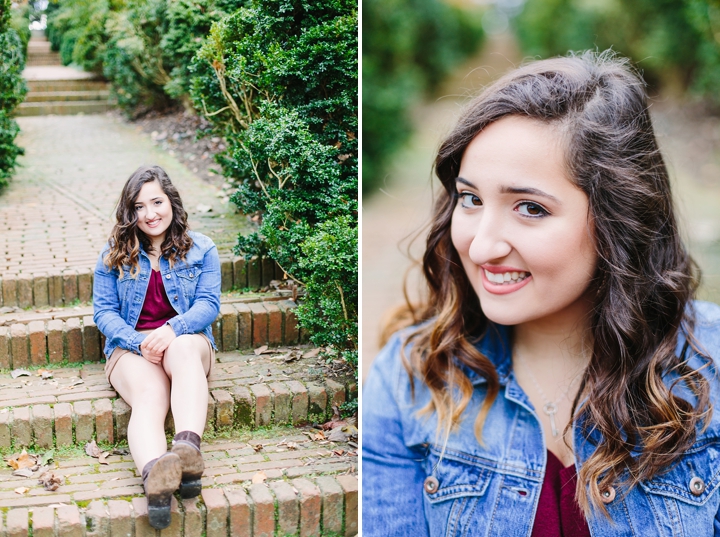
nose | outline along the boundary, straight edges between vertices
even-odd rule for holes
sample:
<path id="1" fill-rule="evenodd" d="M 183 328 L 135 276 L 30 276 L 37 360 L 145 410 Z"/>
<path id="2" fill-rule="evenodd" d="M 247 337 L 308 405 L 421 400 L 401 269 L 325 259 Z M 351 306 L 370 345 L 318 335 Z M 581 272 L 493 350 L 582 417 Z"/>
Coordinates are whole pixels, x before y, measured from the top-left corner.
<path id="1" fill-rule="evenodd" d="M 487 208 L 477 219 L 474 223 L 474 235 L 470 244 L 468 255 L 474 264 L 479 265 L 501 260 L 509 255 L 513 249 L 510 240 L 508 227 L 499 216 Z"/>

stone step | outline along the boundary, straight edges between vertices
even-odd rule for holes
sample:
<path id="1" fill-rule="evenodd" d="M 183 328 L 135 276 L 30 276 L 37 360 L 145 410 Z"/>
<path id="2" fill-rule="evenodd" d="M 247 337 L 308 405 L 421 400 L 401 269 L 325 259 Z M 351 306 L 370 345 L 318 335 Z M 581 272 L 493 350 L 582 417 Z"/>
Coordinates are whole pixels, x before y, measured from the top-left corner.
<path id="1" fill-rule="evenodd" d="M 30 92 L 75 91 L 96 91 L 108 89 L 108 83 L 102 80 L 84 79 L 75 79 L 71 80 L 27 80 L 27 84 Z"/>
<path id="2" fill-rule="evenodd" d="M 58 115 L 70 115 L 82 113 L 87 114 L 101 113 L 112 109 L 115 106 L 109 101 L 104 102 L 98 101 L 75 101 L 71 102 L 59 101 L 38 103 L 34 102 L 23 102 L 15 110 L 17 116 Z"/>
<path id="3" fill-rule="evenodd" d="M 49 268 L 47 259 L 38 260 L 36 271 L 29 272 L 29 258 L 23 257 L 22 244 L 17 252 L 5 253 L 4 261 L 0 258 L 0 307 L 18 307 L 23 309 L 33 307 L 61 307 L 71 305 L 76 301 L 89 302 L 92 297 L 92 288 L 94 273 L 94 261 L 86 266 L 63 270 Z M 270 257 L 254 258 L 246 261 L 243 257 L 221 257 L 221 284 L 223 293 L 234 289 L 257 289 L 267 286 L 273 280 L 282 280 L 285 272 Z M 23 269 L 15 262 L 9 259 L 24 259 Z"/>
<path id="4" fill-rule="evenodd" d="M 313 355 L 309 346 L 296 347 L 304 355 L 290 362 L 284 361 L 289 349 L 279 349 L 271 353 L 257 356 L 253 353 L 219 353 L 208 383 L 211 396 L 208 401 L 206 435 L 230 434 L 241 429 L 253 430 L 274 425 L 300 425 L 310 423 L 323 423 L 333 415 L 333 408 L 357 397 L 357 387 L 352 377 L 330 377 L 335 374 L 325 360 Z M 0 374 L 0 450 L 43 449 L 83 446 L 91 440 L 108 444 L 126 440 L 130 409 L 105 379 L 104 364 L 84 364 L 78 367 L 49 367 L 43 370 L 31 370 L 32 375 L 13 378 L 10 373 Z M 174 430 L 171 411 L 166 419 L 166 431 L 171 435 Z M 43 380 L 40 375 L 44 371 L 51 371 L 53 378 Z"/>
<path id="5" fill-rule="evenodd" d="M 277 428 L 267 432 L 239 434 L 230 439 L 218 439 L 203 443 L 202 450 L 206 465 L 201 496 L 190 499 L 173 498 L 171 526 L 157 533 L 147 522 L 147 505 L 140 478 L 129 455 L 110 455 L 104 465 L 80 452 L 54 458 L 48 469 L 63 481 L 56 491 L 47 491 L 38 483 L 37 474 L 29 478 L 13 477 L 11 468 L 0 470 L 0 526 L 8 536 L 32 535 L 36 537 L 64 536 L 107 537 L 111 535 L 143 536 L 223 536 L 244 537 L 281 535 L 332 536 L 352 536 L 358 533 L 358 485 L 356 448 L 351 444 L 312 441 L 312 431 L 289 428 Z"/>
<path id="6" fill-rule="evenodd" d="M 60 101 L 108 101 L 110 94 L 110 90 L 84 90 L 82 91 L 63 91 L 41 92 L 29 92 L 25 99 L 24 103 L 35 102 Z"/>
<path id="7" fill-rule="evenodd" d="M 93 311 L 91 306 L 80 306 L 73 308 L 31 312 L 13 312 L 0 315 L 0 368 L 9 369 L 83 362 L 99 362 L 104 359 L 102 352 L 105 342 L 105 336 L 101 334 L 93 321 Z M 294 302 L 283 297 L 266 294 L 223 298 L 217 320 L 212 325 L 213 334 L 217 347 L 223 351 L 256 348 L 263 345 L 275 346 L 296 344 L 304 340 L 305 336 L 298 328 Z"/>

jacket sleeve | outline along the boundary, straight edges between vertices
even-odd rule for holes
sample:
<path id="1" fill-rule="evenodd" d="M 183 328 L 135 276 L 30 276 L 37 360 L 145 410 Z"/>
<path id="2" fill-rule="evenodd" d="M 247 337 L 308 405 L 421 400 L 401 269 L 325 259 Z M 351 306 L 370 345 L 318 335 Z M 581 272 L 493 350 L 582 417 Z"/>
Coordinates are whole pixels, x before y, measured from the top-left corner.
<path id="1" fill-rule="evenodd" d="M 94 321 L 101 333 L 115 346 L 133 351 L 141 355 L 140 345 L 146 336 L 138 332 L 125 321 L 120 314 L 121 308 L 117 288 L 117 282 L 118 274 L 116 270 L 110 270 L 104 263 L 103 259 L 107 250 L 105 248 L 99 256 L 94 273 L 93 292 Z"/>
<path id="2" fill-rule="evenodd" d="M 428 526 L 425 518 L 423 504 L 423 485 L 425 474 L 422 463 L 425 457 L 425 449 L 413 449 L 405 445 L 402 425 L 403 413 L 411 412 L 397 401 L 397 387 L 400 382 L 408 382 L 407 374 L 400 361 L 401 339 L 396 335 L 381 352 L 375 361 L 363 388 L 362 427 L 362 526 L 364 537 L 377 537 L 407 536 L 420 537 L 428 535 Z"/>
<path id="3" fill-rule="evenodd" d="M 198 281 L 192 306 L 185 313 L 177 315 L 168 321 L 177 336 L 185 334 L 193 334 L 202 332 L 205 328 L 215 321 L 219 313 L 220 307 L 221 276 L 219 255 L 214 243 L 204 254 L 201 273 Z"/>

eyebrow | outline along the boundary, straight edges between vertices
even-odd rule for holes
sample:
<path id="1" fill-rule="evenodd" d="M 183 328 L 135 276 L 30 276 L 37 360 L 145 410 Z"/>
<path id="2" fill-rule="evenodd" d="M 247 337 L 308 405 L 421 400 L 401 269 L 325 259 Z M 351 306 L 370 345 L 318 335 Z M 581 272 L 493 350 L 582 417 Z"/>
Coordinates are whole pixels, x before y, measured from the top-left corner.
<path id="1" fill-rule="evenodd" d="M 559 199 L 554 196 L 539 189 L 528 187 L 513 187 L 504 185 L 500 187 L 500 194 L 525 194 L 543 197 L 553 201 L 559 204 L 561 203 Z M 475 184 L 461 177 L 457 177 L 455 182 L 464 184 L 473 188 L 477 188 Z"/>

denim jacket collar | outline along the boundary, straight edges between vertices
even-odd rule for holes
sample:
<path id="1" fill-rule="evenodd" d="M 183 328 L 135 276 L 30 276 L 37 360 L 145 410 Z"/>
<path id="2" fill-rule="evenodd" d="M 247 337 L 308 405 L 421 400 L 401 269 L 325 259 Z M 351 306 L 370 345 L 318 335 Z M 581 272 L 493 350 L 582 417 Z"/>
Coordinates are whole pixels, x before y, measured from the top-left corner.
<path id="1" fill-rule="evenodd" d="M 503 386 L 508 383 L 512 369 L 512 355 L 511 351 L 512 347 L 510 339 L 511 333 L 510 327 L 489 322 L 486 330 L 475 345 L 478 351 L 488 358 L 494 366 L 498 375 L 500 385 Z M 473 369 L 457 360 L 457 365 L 467 376 L 473 386 L 477 386 L 487 383 L 486 379 L 479 374 Z"/>

